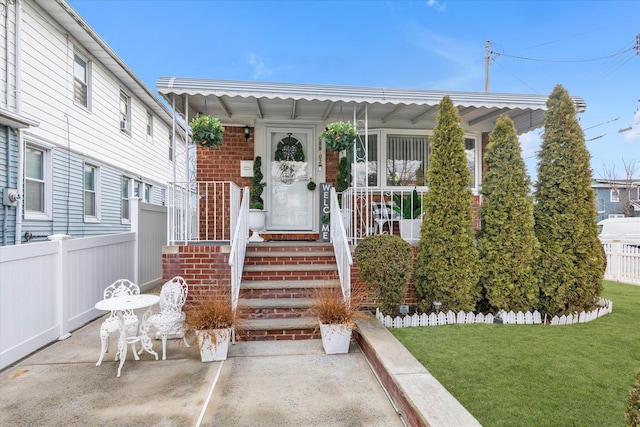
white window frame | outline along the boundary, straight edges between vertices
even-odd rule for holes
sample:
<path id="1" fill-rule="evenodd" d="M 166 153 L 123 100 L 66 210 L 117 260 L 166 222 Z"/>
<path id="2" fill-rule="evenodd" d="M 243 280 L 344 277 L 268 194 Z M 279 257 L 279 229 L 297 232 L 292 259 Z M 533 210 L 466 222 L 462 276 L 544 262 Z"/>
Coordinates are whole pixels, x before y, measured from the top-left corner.
<path id="1" fill-rule="evenodd" d="M 390 137 L 417 137 L 430 139 L 432 135 L 432 132 L 405 132 L 393 130 L 388 130 L 390 131 L 385 132 L 384 139 L 380 142 L 381 146 L 381 152 L 384 152 L 384 161 L 381 160 L 379 161 L 380 165 L 381 174 L 384 174 L 383 181 L 386 186 L 401 187 L 403 186 L 394 186 L 389 184 L 388 180 L 387 171 L 387 167 L 389 159 L 389 154 L 388 145 Z M 428 163 L 428 146 L 427 149 L 427 159 L 425 159 Z M 422 173 L 424 173 L 426 178 L 426 170 Z M 414 185 L 410 185 L 410 187 L 414 188 Z"/>
<path id="2" fill-rule="evenodd" d="M 126 176 L 122 176 L 121 185 L 121 224 L 131 224 L 131 205 L 130 200 L 133 188 L 133 179 Z M 123 194 L 124 189 L 126 189 L 127 195 Z M 126 212 L 127 216 L 125 216 L 125 206 L 127 207 Z M 126 186 L 124 185 L 126 180 Z"/>
<path id="3" fill-rule="evenodd" d="M 89 223 L 96 223 L 100 221 L 101 206 L 100 181 L 100 168 L 97 166 L 89 163 L 85 163 L 84 168 L 83 179 L 84 195 L 83 200 L 83 204 L 84 222 Z M 94 181 L 93 183 L 94 187 L 93 191 L 94 197 L 94 205 L 95 215 L 86 215 L 86 208 L 87 200 L 86 196 L 87 192 L 92 190 L 87 190 L 86 185 L 86 169 L 91 167 L 94 171 Z"/>
<path id="4" fill-rule="evenodd" d="M 147 203 L 151 203 L 151 198 L 152 186 L 149 184 L 144 184 L 144 188 L 142 200 Z"/>
<path id="5" fill-rule="evenodd" d="M 52 169 L 52 160 L 51 148 L 28 142 L 25 146 L 24 185 L 24 190 L 25 196 L 23 205 L 24 207 L 24 218 L 31 220 L 52 220 L 52 184 L 53 180 Z M 35 181 L 43 184 L 43 211 L 33 211 L 27 209 L 27 201 L 28 193 L 27 186 L 28 181 Z M 26 150 L 35 150 L 42 153 L 42 169 L 43 180 L 27 177 L 27 159 Z"/>
<path id="6" fill-rule="evenodd" d="M 74 52 L 73 63 L 73 92 L 72 96 L 75 104 L 84 108 L 90 110 L 91 106 L 91 72 L 92 66 L 91 61 L 88 60 L 87 57 L 77 52 Z M 76 98 L 76 85 L 80 84 L 84 86 L 86 93 L 86 104 Z M 85 76 L 83 80 L 76 75 L 76 69 L 77 59 L 81 60 L 85 64 L 84 71 Z"/>
<path id="7" fill-rule="evenodd" d="M 620 201 L 617 194 L 616 190 L 613 188 L 611 188 L 610 191 L 610 202 L 615 203 L 619 203 Z"/>
<path id="8" fill-rule="evenodd" d="M 147 111 L 146 132 L 146 136 L 148 141 L 153 141 L 154 131 L 154 118 L 153 114 L 149 111 Z"/>
<path id="9" fill-rule="evenodd" d="M 387 146 L 388 135 L 409 136 L 427 136 L 430 140 L 433 136 L 433 129 L 416 131 L 417 130 L 397 129 L 384 129 L 379 137 L 378 166 L 379 185 L 384 187 L 388 186 L 387 184 L 386 163 L 388 159 Z M 474 171 L 472 172 L 474 184 L 470 188 L 474 195 L 478 195 L 480 185 L 482 178 L 482 172 L 481 155 L 480 151 L 481 147 L 482 139 L 480 134 L 464 133 L 464 139 L 472 139 L 475 141 L 474 156 Z M 369 130 L 370 134 L 379 131 L 373 130 Z M 427 170 L 431 166 L 427 165 Z"/>
<path id="10" fill-rule="evenodd" d="M 379 130 L 369 130 L 368 133 L 369 137 L 375 136 L 377 138 L 376 145 L 377 143 L 376 151 L 377 155 L 377 159 L 375 159 L 376 164 L 376 168 L 375 172 L 376 176 L 376 182 L 375 186 L 380 186 L 384 179 L 386 183 L 386 177 L 382 178 L 381 168 L 382 160 L 381 162 L 382 151 L 381 147 L 382 143 L 382 132 Z M 364 131 L 358 132 L 359 136 L 364 146 L 365 138 Z M 358 187 L 362 187 L 364 184 L 360 179 L 357 183 Z M 353 169 L 353 164 L 351 164 L 349 169 Z M 371 169 L 368 169 L 368 172 L 371 173 Z M 368 159 L 370 163 L 373 160 Z M 357 142 L 359 145 L 360 141 Z M 349 184 L 351 187 L 352 183 Z"/>
<path id="11" fill-rule="evenodd" d="M 132 99 L 130 95 L 121 89 L 119 97 L 119 124 L 121 132 L 131 136 L 131 132 L 132 126 L 131 127 L 132 108 Z"/>
<path id="12" fill-rule="evenodd" d="M 135 180 L 133 188 L 133 196 L 139 199 L 144 202 L 149 203 L 150 191 L 150 185 L 145 183 L 141 181 Z"/>

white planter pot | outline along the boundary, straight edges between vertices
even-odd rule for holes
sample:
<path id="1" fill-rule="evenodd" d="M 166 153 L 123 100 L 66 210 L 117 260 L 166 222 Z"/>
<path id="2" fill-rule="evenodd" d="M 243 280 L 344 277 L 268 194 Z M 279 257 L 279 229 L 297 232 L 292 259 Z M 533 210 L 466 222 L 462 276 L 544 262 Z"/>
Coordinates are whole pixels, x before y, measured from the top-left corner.
<path id="1" fill-rule="evenodd" d="M 265 240 L 259 235 L 259 231 L 263 230 L 265 225 L 266 219 L 266 211 L 258 209 L 249 209 L 249 219 L 248 217 L 249 224 L 249 228 L 252 232 L 252 234 L 248 241 L 253 242 L 262 242 Z"/>
<path id="2" fill-rule="evenodd" d="M 413 245 L 417 244 L 420 238 L 420 231 L 422 220 L 419 218 L 415 219 L 401 219 L 399 222 L 400 230 L 400 234 L 403 239 Z"/>
<path id="3" fill-rule="evenodd" d="M 326 354 L 341 354 L 348 353 L 351 339 L 351 335 L 352 329 L 350 325 L 342 324 L 326 324 L 320 323 L 320 329 L 323 346 Z"/>
<path id="4" fill-rule="evenodd" d="M 227 359 L 228 348 L 231 335 L 231 328 L 219 329 L 208 331 L 196 331 L 196 336 L 197 342 L 200 352 L 202 362 L 222 361 Z M 215 335 L 215 344 L 212 339 L 212 335 Z"/>

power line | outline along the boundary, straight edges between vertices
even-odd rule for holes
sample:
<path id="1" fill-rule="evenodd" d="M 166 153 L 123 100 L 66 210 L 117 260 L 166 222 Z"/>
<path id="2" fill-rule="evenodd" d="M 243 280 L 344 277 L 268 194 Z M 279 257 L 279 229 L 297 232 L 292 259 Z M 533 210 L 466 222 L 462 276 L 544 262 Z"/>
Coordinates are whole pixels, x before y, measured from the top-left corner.
<path id="1" fill-rule="evenodd" d="M 573 60 L 557 60 L 549 59 L 531 58 L 514 55 L 503 53 L 498 52 L 490 50 L 489 53 L 498 56 L 502 56 L 525 60 L 541 62 L 564 63 L 571 63 L 590 62 L 608 59 L 618 56 L 628 51 L 636 49 L 632 47 L 622 52 L 617 52 L 613 54 L 601 57 L 596 58 Z"/>

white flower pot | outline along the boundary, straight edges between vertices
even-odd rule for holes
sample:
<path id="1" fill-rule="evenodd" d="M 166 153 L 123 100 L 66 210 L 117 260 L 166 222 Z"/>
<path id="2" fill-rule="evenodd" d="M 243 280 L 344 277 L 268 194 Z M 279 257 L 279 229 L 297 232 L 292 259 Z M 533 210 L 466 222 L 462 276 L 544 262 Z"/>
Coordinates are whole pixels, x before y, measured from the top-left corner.
<path id="1" fill-rule="evenodd" d="M 351 335 L 352 329 L 350 325 L 344 324 L 324 324 L 320 322 L 320 329 L 323 346 L 326 354 L 341 354 L 348 353 L 351 339 Z"/>
<path id="2" fill-rule="evenodd" d="M 401 238 L 413 245 L 417 244 L 420 238 L 420 231 L 422 220 L 419 218 L 415 219 L 402 219 L 399 221 Z"/>
<path id="3" fill-rule="evenodd" d="M 196 336 L 197 342 L 200 352 L 202 362 L 222 361 L 227 359 L 228 348 L 231 335 L 231 328 L 219 329 L 207 331 L 196 331 Z M 212 339 L 212 334 L 215 335 L 215 344 Z"/>
<path id="4" fill-rule="evenodd" d="M 266 211 L 258 209 L 249 209 L 249 219 L 248 217 L 249 224 L 249 228 L 252 232 L 252 234 L 248 241 L 253 242 L 263 242 L 264 240 L 259 234 L 258 232 L 264 229 L 265 224 L 266 220 Z"/>

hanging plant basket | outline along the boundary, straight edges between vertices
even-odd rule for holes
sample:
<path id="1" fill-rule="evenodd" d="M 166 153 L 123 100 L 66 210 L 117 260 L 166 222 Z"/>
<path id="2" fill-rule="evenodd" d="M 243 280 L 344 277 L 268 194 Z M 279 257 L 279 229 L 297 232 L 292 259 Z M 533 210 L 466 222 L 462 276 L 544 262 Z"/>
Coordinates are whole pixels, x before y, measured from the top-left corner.
<path id="1" fill-rule="evenodd" d="M 213 147 L 219 150 L 219 145 L 223 139 L 224 128 L 217 118 L 205 115 L 200 115 L 192 120 L 189 125 L 192 131 L 192 142 L 197 145 L 205 147 Z"/>
<path id="2" fill-rule="evenodd" d="M 338 152 L 346 150 L 355 144 L 357 136 L 356 130 L 352 123 L 348 122 L 335 122 L 328 125 L 327 126 L 321 135 L 321 138 L 325 140 L 327 145 L 327 149 L 333 152 Z"/>

